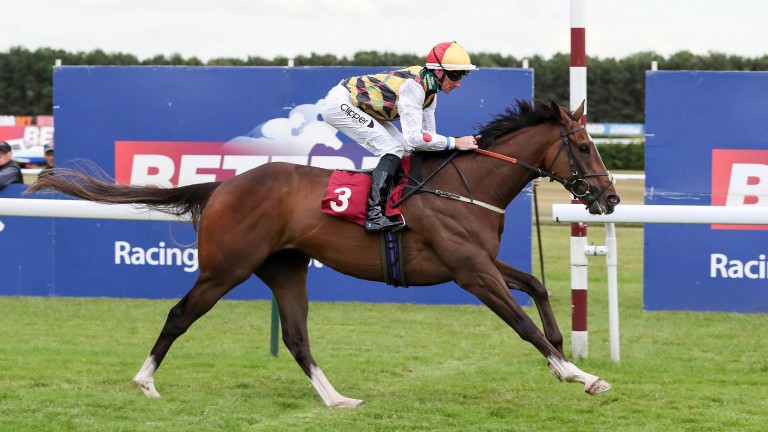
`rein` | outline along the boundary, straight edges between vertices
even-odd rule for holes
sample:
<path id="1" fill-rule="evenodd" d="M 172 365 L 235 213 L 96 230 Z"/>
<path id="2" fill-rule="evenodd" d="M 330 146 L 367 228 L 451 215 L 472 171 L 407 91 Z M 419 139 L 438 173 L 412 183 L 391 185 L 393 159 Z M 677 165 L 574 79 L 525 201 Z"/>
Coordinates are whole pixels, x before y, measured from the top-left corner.
<path id="1" fill-rule="evenodd" d="M 560 125 L 561 132 L 562 145 L 558 151 L 549 168 L 545 171 L 512 157 L 507 156 L 483 149 L 474 149 L 473 151 L 478 153 L 521 166 L 535 173 L 539 177 L 544 177 L 561 184 L 574 194 L 574 196 L 584 196 L 585 194 L 577 195 L 574 190 L 577 182 L 587 182 L 582 178 L 575 181 L 569 181 L 556 175 L 551 169 L 565 146 L 568 148 L 569 156 L 569 160 L 572 167 L 572 175 L 578 175 L 578 170 L 575 166 L 575 160 L 572 155 L 572 152 L 568 146 L 568 136 L 585 128 L 581 126 L 573 130 L 567 131 Z"/>
<path id="2" fill-rule="evenodd" d="M 505 210 L 487 203 L 471 198 L 471 190 L 468 181 L 464 175 L 452 161 L 460 153 L 457 151 L 453 151 L 434 172 L 422 181 L 418 182 L 415 186 L 405 185 L 410 190 L 406 193 L 391 206 L 396 207 L 402 204 L 407 198 L 418 192 L 427 192 L 435 194 L 439 196 L 477 205 L 500 214 L 504 214 Z M 453 193 L 445 191 L 432 189 L 424 186 L 434 175 L 450 163 L 456 168 L 470 192 L 469 198 Z M 410 181 L 415 179 L 409 176 Z"/>
<path id="3" fill-rule="evenodd" d="M 585 129 L 583 125 L 571 130 L 567 130 L 560 124 L 561 146 L 547 169 L 543 170 L 515 158 L 487 150 L 477 148 L 472 150 L 479 154 L 491 157 L 513 164 L 518 165 L 533 172 L 539 177 L 544 177 L 561 184 L 577 198 L 585 198 L 587 208 L 599 198 L 609 186 L 604 187 L 597 195 L 590 194 L 590 186 L 586 179 L 590 177 L 606 176 L 612 179 L 611 173 L 585 173 L 579 176 L 584 171 L 575 157 L 569 143 L 569 135 Z M 430 192 L 442 197 L 453 199 L 477 205 L 504 215 L 505 210 L 471 198 L 471 189 L 465 177 L 452 161 L 460 152 L 454 150 L 437 169 L 425 179 L 414 186 L 405 186 L 411 189 L 392 205 L 396 208 L 416 192 Z M 449 192 L 427 188 L 425 185 L 432 177 L 450 163 L 456 167 L 470 192 L 469 198 Z M 569 181 L 557 175 L 551 170 L 565 147 L 567 153 L 572 175 L 577 177 L 574 181 Z M 583 192 L 578 191 L 580 187 L 584 188 Z"/>
<path id="4" fill-rule="evenodd" d="M 583 170 L 577 160 L 573 155 L 573 151 L 570 146 L 568 136 L 585 128 L 583 125 L 571 130 L 567 130 L 560 124 L 561 146 L 548 168 L 544 171 L 518 159 L 483 149 L 473 149 L 474 152 L 518 165 L 535 173 L 539 177 L 544 177 L 559 183 L 572 193 L 574 197 L 581 198 L 591 194 L 589 193 L 590 186 L 586 179 L 590 177 L 603 176 L 611 177 L 610 173 L 596 173 L 590 174 L 586 173 L 572 181 L 570 181 L 556 175 L 552 169 L 564 147 L 567 152 L 572 176 L 578 176 Z M 595 196 L 592 196 L 588 199 L 587 208 L 603 193 L 607 190 L 607 186 Z M 580 193 L 576 190 L 580 186 L 584 187 L 584 191 Z"/>
<path id="5" fill-rule="evenodd" d="M 449 163 L 458 155 L 458 151 L 455 151 L 450 154 L 442 164 L 430 175 L 427 178 L 420 182 L 409 191 L 400 198 L 399 200 L 392 204 L 393 208 L 398 206 L 416 192 L 420 190 L 427 189 L 423 187 L 432 177 Z M 413 180 L 413 177 L 408 177 L 412 180 Z"/>

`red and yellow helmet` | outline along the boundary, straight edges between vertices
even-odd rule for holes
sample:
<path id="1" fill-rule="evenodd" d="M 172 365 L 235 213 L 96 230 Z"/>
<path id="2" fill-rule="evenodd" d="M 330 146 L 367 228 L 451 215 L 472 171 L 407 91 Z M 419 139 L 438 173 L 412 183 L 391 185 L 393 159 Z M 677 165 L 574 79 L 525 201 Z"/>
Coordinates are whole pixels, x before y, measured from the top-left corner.
<path id="1" fill-rule="evenodd" d="M 476 69 L 476 66 L 472 64 L 469 56 L 464 48 L 455 42 L 443 42 L 433 47 L 426 59 L 426 67 L 430 69 L 456 70 L 467 71 Z"/>

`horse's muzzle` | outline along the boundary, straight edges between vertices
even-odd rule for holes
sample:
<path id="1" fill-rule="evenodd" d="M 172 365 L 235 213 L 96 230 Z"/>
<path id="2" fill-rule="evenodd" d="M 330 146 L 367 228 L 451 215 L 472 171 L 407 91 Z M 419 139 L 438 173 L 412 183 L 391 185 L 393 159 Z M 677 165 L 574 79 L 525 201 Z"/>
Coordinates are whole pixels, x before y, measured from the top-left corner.
<path id="1" fill-rule="evenodd" d="M 606 214 L 610 214 L 614 212 L 615 207 L 620 204 L 621 201 L 620 196 L 612 194 L 606 197 L 607 209 L 607 210 Z"/>
<path id="2" fill-rule="evenodd" d="M 591 195 L 587 197 L 590 204 L 586 205 L 590 214 L 601 215 L 605 214 L 605 215 L 613 213 L 615 208 L 621 201 L 619 196 L 614 194 L 611 194 L 603 196 L 595 197 Z"/>

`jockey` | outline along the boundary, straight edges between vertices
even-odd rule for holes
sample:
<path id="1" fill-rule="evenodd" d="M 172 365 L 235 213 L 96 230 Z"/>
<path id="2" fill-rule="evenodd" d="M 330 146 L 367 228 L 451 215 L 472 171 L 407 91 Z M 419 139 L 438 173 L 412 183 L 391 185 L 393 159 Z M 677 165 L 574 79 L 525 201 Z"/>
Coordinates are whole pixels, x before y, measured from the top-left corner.
<path id="1" fill-rule="evenodd" d="M 325 121 L 380 158 L 373 173 L 365 228 L 367 232 L 394 231 L 403 227 L 405 223 L 403 219 L 392 220 L 385 215 L 387 198 L 392 186 L 392 180 L 403 156 L 416 151 L 469 150 L 478 148 L 474 136 L 453 137 L 437 134 L 435 122 L 436 97 L 439 90 L 447 94 L 461 86 L 461 80 L 472 70 L 476 69 L 466 51 L 456 42 L 443 42 L 433 47 L 427 57 L 425 66 L 413 66 L 393 71 L 347 78 L 331 89 L 325 99 L 320 101 L 321 113 Z M 399 118 L 402 132 L 390 123 Z"/>

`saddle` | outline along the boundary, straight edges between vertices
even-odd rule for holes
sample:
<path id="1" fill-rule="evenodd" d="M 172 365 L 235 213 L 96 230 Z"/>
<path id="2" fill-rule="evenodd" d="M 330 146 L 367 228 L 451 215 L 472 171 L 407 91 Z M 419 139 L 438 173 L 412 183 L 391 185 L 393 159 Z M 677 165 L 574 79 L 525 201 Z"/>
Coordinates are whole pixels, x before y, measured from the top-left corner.
<path id="1" fill-rule="evenodd" d="M 355 171 L 335 170 L 331 174 L 321 206 L 322 212 L 348 220 L 361 226 L 365 226 L 368 194 L 370 190 L 372 180 L 371 176 L 372 170 Z M 401 231 L 381 233 L 381 251 L 384 270 L 384 282 L 395 287 L 408 287 L 403 270 L 402 254 Z M 399 204 L 406 186 L 410 178 L 411 156 L 402 157 L 400 168 L 394 179 L 395 185 L 387 200 L 385 214 L 389 217 L 403 217 Z"/>
<path id="2" fill-rule="evenodd" d="M 335 170 L 331 174 L 321 206 L 321 211 L 350 221 L 365 227 L 367 200 L 371 185 L 371 170 L 359 170 L 355 171 Z M 403 217 L 399 202 L 403 196 L 404 190 L 410 178 L 411 156 L 404 156 L 401 161 L 400 168 L 394 179 L 395 185 L 387 200 L 385 214 L 390 217 Z"/>

